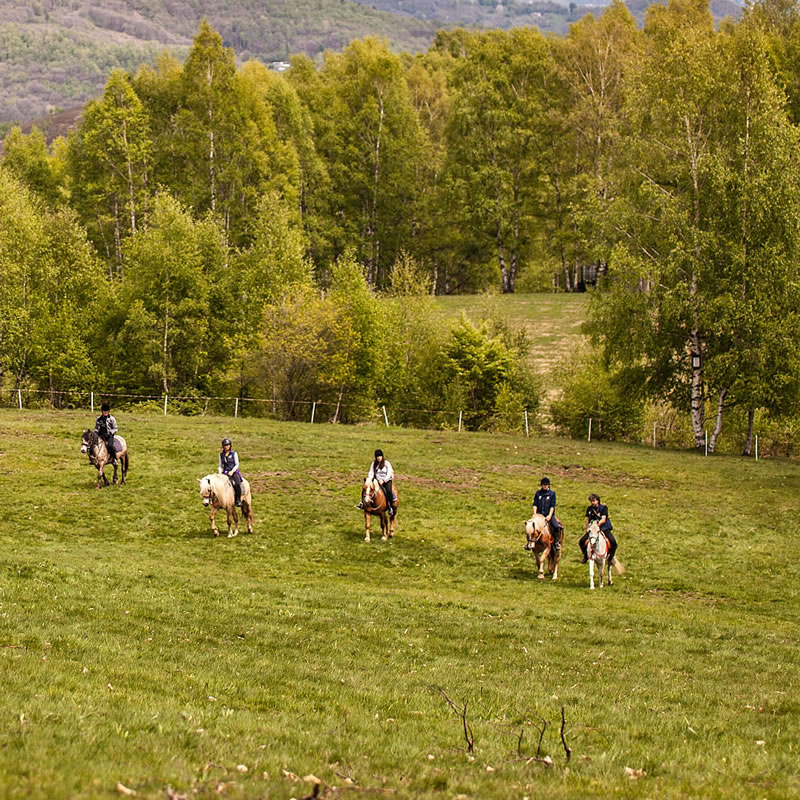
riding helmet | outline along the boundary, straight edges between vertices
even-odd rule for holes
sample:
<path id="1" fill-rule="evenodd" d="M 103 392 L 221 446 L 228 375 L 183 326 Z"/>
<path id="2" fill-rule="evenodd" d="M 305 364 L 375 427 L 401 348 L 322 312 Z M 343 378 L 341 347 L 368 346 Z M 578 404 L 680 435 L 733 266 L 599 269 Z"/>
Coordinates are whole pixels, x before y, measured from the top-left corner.
<path id="1" fill-rule="evenodd" d="M 376 449 L 374 453 L 374 457 L 376 458 L 381 457 L 384 455 L 382 450 L 380 449 Z"/>
<path id="2" fill-rule="evenodd" d="M 110 407 L 108 403 L 103 403 L 101 407 L 101 412 L 104 411 L 110 411 Z"/>
<path id="3" fill-rule="evenodd" d="M 542 486 L 546 485 L 550 485 L 550 479 L 547 477 L 543 477 L 540 482 L 541 487 Z"/>
<path id="4" fill-rule="evenodd" d="M 227 437 L 223 438 L 223 439 L 221 443 L 223 447 L 226 445 L 232 445 L 232 442 L 230 438 Z"/>

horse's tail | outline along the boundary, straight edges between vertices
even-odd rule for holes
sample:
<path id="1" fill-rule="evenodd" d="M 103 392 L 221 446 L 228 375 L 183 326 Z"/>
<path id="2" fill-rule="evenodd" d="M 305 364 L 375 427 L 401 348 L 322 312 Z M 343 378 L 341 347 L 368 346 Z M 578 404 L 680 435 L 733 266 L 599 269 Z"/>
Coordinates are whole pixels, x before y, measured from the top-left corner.
<path id="1" fill-rule="evenodd" d="M 613 566 L 616 574 L 621 575 L 625 575 L 625 569 L 624 565 L 615 556 Z"/>

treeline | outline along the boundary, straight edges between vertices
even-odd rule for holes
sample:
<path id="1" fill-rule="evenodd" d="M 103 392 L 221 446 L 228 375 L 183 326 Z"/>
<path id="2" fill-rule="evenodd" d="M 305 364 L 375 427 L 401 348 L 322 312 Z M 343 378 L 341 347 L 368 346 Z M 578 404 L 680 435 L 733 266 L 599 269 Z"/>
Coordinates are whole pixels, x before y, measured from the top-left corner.
<path id="1" fill-rule="evenodd" d="M 798 213 L 797 128 L 800 29 L 794 4 L 765 0 L 750 7 L 741 22 L 715 26 L 706 1 L 674 0 L 650 9 L 641 31 L 620 1 L 574 25 L 566 37 L 547 37 L 535 30 L 442 32 L 425 55 L 394 54 L 378 39 L 357 40 L 319 65 L 300 55 L 281 76 L 252 61 L 240 67 L 215 31 L 204 22 L 183 65 L 167 55 L 134 75 L 113 71 L 102 97 L 88 104 L 77 132 L 47 149 L 41 134 L 12 131 L 5 141 L 4 191 L 44 227 L 0 231 L 0 246 L 19 263 L 26 235 L 45 237 L 32 249 L 27 273 L 4 283 L 2 312 L 30 303 L 26 325 L 0 320 L 3 369 L 7 380 L 67 383 L 90 370 L 110 387 L 208 392 L 226 390 L 296 399 L 367 399 L 410 408 L 472 408 L 474 426 L 493 424 L 503 410 L 536 406 L 536 391 L 517 354 L 527 346 L 500 325 L 463 322 L 451 330 L 431 324 L 424 299 L 429 293 L 583 287 L 598 280 L 591 328 L 596 349 L 574 371 L 574 381 L 603 386 L 621 403 L 620 419 L 633 419 L 653 399 L 689 409 L 697 446 L 705 437 L 707 407 L 714 410 L 713 450 L 727 407 L 795 414 L 799 381 L 797 310 Z M 598 393 L 570 391 L 561 400 L 561 425 L 592 412 Z M 60 332 L 74 331 L 76 349 L 47 352 L 48 324 L 58 310 Z M 51 357 L 81 352 L 60 374 Z M 30 293 L 37 269 L 44 301 Z M 393 302 L 376 304 L 376 292 L 397 296 Z M 578 410 L 569 406 L 576 395 L 588 398 Z"/>

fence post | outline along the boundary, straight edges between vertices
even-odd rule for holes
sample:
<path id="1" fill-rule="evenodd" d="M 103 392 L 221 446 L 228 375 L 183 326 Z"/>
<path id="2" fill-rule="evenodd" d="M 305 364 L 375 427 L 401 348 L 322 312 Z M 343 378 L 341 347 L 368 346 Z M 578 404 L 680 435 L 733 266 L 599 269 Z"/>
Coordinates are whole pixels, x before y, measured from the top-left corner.
<path id="1" fill-rule="evenodd" d="M 526 437 L 529 437 L 529 431 L 528 414 L 527 409 L 524 409 L 524 417 L 525 429 Z"/>
<path id="2" fill-rule="evenodd" d="M 460 409 L 459 413 L 458 430 L 459 434 L 461 432 L 462 422 L 462 413 L 463 413 Z"/>
<path id="3" fill-rule="evenodd" d="M 315 413 L 316 401 L 313 401 L 311 415 L 311 419 L 310 421 L 312 425 L 314 422 Z"/>
<path id="4" fill-rule="evenodd" d="M 91 412 L 94 413 L 94 393 L 92 390 L 90 393 L 90 404 Z"/>
<path id="5" fill-rule="evenodd" d="M 708 438 L 707 431 L 704 431 L 705 451 L 705 456 L 709 455 L 708 454 Z"/>
<path id="6" fill-rule="evenodd" d="M 168 395 L 168 393 L 165 394 L 164 404 L 164 408 L 163 412 L 165 416 L 167 415 Z"/>
<path id="7" fill-rule="evenodd" d="M 235 410 L 234 417 L 237 418 L 238 416 L 239 399 L 238 396 L 235 399 Z"/>
<path id="8" fill-rule="evenodd" d="M 19 409 L 22 410 L 23 406 L 22 401 L 21 390 L 22 389 L 18 388 L 18 401 Z"/>
<path id="9" fill-rule="evenodd" d="M 654 423 L 653 426 L 653 448 L 657 448 L 657 440 L 656 435 L 657 437 L 656 430 L 656 423 Z"/>
<path id="10" fill-rule="evenodd" d="M 590 416 L 589 420 L 588 435 L 588 441 L 591 442 L 592 423 L 592 419 Z"/>
<path id="11" fill-rule="evenodd" d="M 389 426 L 388 419 L 385 407 L 385 405 L 382 406 L 382 407 L 385 424 L 387 427 Z"/>
<path id="12" fill-rule="evenodd" d="M 755 461 L 758 461 L 758 436 L 756 433 L 755 438 Z"/>

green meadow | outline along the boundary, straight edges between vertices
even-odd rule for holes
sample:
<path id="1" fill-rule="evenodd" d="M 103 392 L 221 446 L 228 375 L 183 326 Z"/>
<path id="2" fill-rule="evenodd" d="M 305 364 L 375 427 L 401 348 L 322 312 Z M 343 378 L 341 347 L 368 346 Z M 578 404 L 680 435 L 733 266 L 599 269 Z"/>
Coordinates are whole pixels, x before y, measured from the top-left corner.
<path id="1" fill-rule="evenodd" d="M 93 421 L 90 413 L 0 410 L 0 496 L 2 500 L 0 592 L 0 796 L 4 798 L 536 798 L 790 798 L 800 794 L 800 608 L 794 536 L 800 490 L 800 464 L 780 460 L 747 460 L 616 444 L 516 436 L 117 413 L 132 454 L 128 486 L 95 490 L 94 471 L 79 452 L 80 432 Z M 230 435 L 254 490 L 255 535 L 213 539 L 195 480 L 214 470 L 221 436 Z M 551 477 L 568 537 L 559 582 L 537 581 L 521 527 L 543 474 Z M 590 490 L 609 504 L 626 572 L 610 587 L 592 592 L 576 546 Z M 395 540 L 363 542 L 363 516 L 354 508 L 374 447 L 381 446 L 394 466 L 401 503 Z"/>

